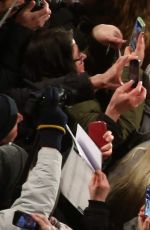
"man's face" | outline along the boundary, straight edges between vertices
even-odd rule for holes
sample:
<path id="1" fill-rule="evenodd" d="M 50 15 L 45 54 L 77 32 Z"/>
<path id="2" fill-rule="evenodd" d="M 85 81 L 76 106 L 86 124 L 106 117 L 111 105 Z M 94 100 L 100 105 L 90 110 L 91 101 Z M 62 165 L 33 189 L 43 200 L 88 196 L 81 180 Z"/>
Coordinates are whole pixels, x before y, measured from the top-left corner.
<path id="1" fill-rule="evenodd" d="M 23 120 L 23 116 L 19 113 L 17 115 L 17 119 L 16 123 L 9 133 L 1 142 L 3 144 L 8 144 L 9 142 L 13 142 L 17 136 L 18 132 L 18 124 Z"/>

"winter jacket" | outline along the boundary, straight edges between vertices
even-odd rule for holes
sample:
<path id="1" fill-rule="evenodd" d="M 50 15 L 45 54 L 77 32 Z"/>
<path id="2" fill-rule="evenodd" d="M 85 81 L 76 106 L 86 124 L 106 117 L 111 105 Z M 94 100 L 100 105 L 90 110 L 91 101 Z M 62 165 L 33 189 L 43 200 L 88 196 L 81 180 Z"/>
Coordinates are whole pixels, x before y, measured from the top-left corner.
<path id="1" fill-rule="evenodd" d="M 13 218 L 15 210 L 20 210 L 26 212 L 31 213 L 35 212 L 44 214 L 47 216 L 49 216 L 53 209 L 56 199 L 59 186 L 61 171 L 61 163 L 62 159 L 61 155 L 57 150 L 52 148 L 42 147 L 38 154 L 38 159 L 36 165 L 30 172 L 27 180 L 24 184 L 22 188 L 21 196 L 16 200 L 10 209 L 7 209 L 0 212 L 0 230 L 10 230 L 21 229 L 12 225 Z"/>
<path id="2" fill-rule="evenodd" d="M 14 144 L 6 144 L 8 145 L 4 145 L 0 146 L 0 210 L 5 209 L 10 207 L 15 199 L 19 196 L 20 189 L 22 184 L 21 182 L 21 178 L 23 174 L 25 166 L 27 159 L 27 154 L 24 149 Z"/>

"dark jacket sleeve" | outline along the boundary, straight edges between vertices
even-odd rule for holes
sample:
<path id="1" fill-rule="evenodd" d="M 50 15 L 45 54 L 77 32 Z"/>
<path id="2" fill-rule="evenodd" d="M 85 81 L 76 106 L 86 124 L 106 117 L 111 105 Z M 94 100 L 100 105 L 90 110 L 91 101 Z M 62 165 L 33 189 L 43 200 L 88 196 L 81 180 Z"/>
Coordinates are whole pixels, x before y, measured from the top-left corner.
<path id="1" fill-rule="evenodd" d="M 29 29 L 17 23 L 13 20 L 12 20 L 7 24 L 7 28 L 5 28 L 5 35 L 3 38 L 3 39 L 0 44 L 1 51 L 0 58 L 0 63 L 2 64 L 8 68 L 14 71 L 18 70 L 19 67 L 20 69 L 20 65 L 24 50 L 28 41 L 28 40 L 33 32 Z"/>
<path id="2" fill-rule="evenodd" d="M 84 214 L 81 218 L 81 224 L 80 229 L 85 230 L 105 230 L 110 229 L 109 226 L 110 226 L 109 211 L 107 207 L 106 203 L 103 202 L 90 200 L 89 202 L 89 206 L 84 210 Z"/>
<path id="3" fill-rule="evenodd" d="M 57 78 L 49 79 L 45 79 L 42 81 L 34 84 L 36 88 L 41 89 L 45 88 L 49 86 L 53 86 L 67 89 L 72 92 L 72 103 L 75 103 L 86 100 L 90 98 L 93 98 L 94 94 L 94 91 L 92 86 L 88 78 L 89 76 L 87 72 L 83 72 L 85 73 L 80 74 L 80 76 L 74 73 L 70 73 L 64 76 Z"/>
<path id="4" fill-rule="evenodd" d="M 29 81 L 25 79 L 24 80 L 24 81 L 26 88 L 12 88 L 8 90 L 0 91 L 3 93 L 5 93 L 12 97 L 16 102 L 19 109 L 19 111 L 23 112 L 27 104 L 29 108 L 29 102 L 30 104 L 32 98 L 32 102 L 36 101 L 36 97 L 37 99 L 41 94 L 45 88 L 53 86 L 58 88 L 63 88 L 66 90 L 65 93 L 69 93 L 68 97 L 72 100 L 69 104 L 74 104 L 74 103 L 86 100 L 86 99 L 94 96 L 94 91 L 90 82 L 88 79 L 88 74 L 85 72 L 82 76 L 78 76 L 75 74 L 70 74 L 59 78 L 51 79 L 45 79 L 39 82 L 35 83 Z"/>
<path id="5" fill-rule="evenodd" d="M 25 112 L 27 107 L 28 107 L 28 110 L 30 110 L 30 106 L 31 104 L 31 108 L 35 102 L 36 104 L 36 97 L 34 97 L 34 95 L 36 96 L 36 91 L 31 90 L 33 89 L 27 88 L 13 88 L 8 90 L 3 91 L 1 92 L 6 94 L 14 99 L 17 105 L 19 112 L 23 114 L 23 116 Z M 32 106 L 30 100 L 32 99 Z"/>
<path id="6" fill-rule="evenodd" d="M 4 27 L 2 27 L 0 31 L 1 35 L 0 42 L 0 51 L 1 49 L 0 58 L 0 82 L 1 82 L 0 86 L 0 90 L 8 89 L 9 88 L 14 87 L 20 82 L 19 78 L 19 74 L 22 58 L 26 44 L 28 40 L 31 35 L 32 31 L 18 24 L 13 21 L 11 21 L 5 24 Z"/>

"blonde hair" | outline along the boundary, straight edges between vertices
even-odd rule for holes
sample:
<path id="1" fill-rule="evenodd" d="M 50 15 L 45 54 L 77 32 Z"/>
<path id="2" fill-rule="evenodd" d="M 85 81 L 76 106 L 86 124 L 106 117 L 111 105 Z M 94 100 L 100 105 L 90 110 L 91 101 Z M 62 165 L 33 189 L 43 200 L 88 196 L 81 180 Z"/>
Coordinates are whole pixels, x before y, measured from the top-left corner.
<path id="1" fill-rule="evenodd" d="M 118 224 L 122 224 L 127 221 L 134 217 L 138 214 L 140 207 L 143 205 L 145 196 L 145 190 L 147 185 L 150 184 L 150 141 L 141 144 L 135 148 L 126 156 L 120 161 L 117 164 L 109 173 L 109 180 L 111 187 L 111 189 L 107 199 L 107 202 L 110 207 L 111 213 L 114 219 Z"/>

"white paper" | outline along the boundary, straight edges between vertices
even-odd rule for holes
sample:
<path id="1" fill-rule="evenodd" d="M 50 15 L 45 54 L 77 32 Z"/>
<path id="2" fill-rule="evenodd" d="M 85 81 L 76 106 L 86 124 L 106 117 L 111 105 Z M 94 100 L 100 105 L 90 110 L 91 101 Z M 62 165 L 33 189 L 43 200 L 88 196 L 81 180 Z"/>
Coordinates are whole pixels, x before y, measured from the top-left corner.
<path id="1" fill-rule="evenodd" d="M 102 153 L 101 151 L 93 141 L 84 130 L 79 124 L 77 126 L 76 139 L 78 143 L 79 143 L 82 148 L 82 149 L 86 155 L 86 156 L 88 160 L 92 166 L 94 170 L 101 170 L 102 168 Z"/>
<path id="2" fill-rule="evenodd" d="M 93 169 L 92 165 L 91 165 L 86 156 L 83 150 L 82 149 L 82 148 L 76 139 L 76 138 L 73 134 L 71 130 L 67 124 L 66 127 L 68 131 L 72 137 L 76 146 L 80 156 L 87 162 L 88 162 L 89 166 Z"/>
<path id="3" fill-rule="evenodd" d="M 80 155 L 87 163 L 92 169 L 94 171 L 99 169 L 100 171 L 102 168 L 102 153 L 101 151 L 93 141 L 83 129 L 78 123 L 77 128 L 76 137 L 73 135 L 69 127 L 67 126 L 66 126 L 73 139 L 75 143 L 77 148 Z"/>
<path id="4" fill-rule="evenodd" d="M 93 170 L 87 163 L 74 149 L 74 143 L 73 145 L 70 152 L 68 157 L 62 169 L 60 187 L 62 193 L 77 210 L 82 211 L 88 206 L 88 201 L 90 198 L 89 189 L 88 191 L 88 186 L 92 176 L 92 172 Z"/>

